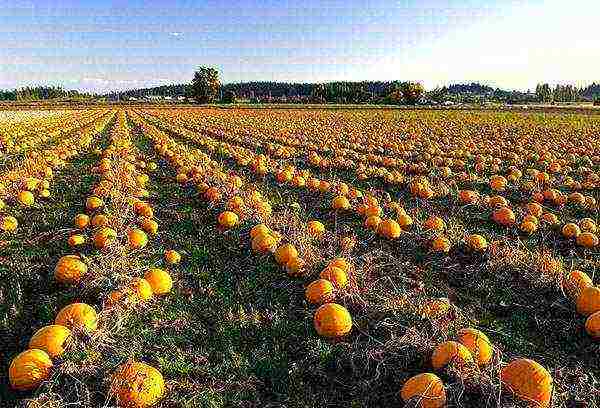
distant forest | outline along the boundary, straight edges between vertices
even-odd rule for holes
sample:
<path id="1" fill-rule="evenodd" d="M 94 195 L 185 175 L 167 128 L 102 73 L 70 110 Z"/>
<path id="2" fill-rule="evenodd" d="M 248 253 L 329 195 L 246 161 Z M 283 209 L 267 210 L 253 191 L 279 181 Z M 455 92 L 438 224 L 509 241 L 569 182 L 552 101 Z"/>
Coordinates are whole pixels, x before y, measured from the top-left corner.
<path id="1" fill-rule="evenodd" d="M 389 81 L 336 82 L 322 83 L 297 83 L 257 81 L 237 83 L 223 84 L 220 89 L 221 96 L 227 97 L 233 95 L 235 99 L 259 102 L 285 102 L 296 103 L 319 102 L 344 103 L 390 103 L 389 97 L 398 86 L 399 82 Z M 600 84 L 593 83 L 585 88 L 576 88 L 569 85 L 558 85 L 551 87 L 547 84 L 538 84 L 534 92 L 511 91 L 475 83 L 468 84 L 455 84 L 431 90 L 425 93 L 425 99 L 440 102 L 444 101 L 469 102 L 495 101 L 511 103 L 528 102 L 551 102 L 588 101 L 600 99 Z M 142 99 L 150 96 L 161 97 L 190 97 L 190 84 L 176 84 L 115 92 L 100 95 L 71 90 L 66 90 L 61 87 L 47 86 L 26 87 L 12 90 L 0 90 L 0 101 L 31 101 L 51 99 L 76 99 L 107 98 L 111 100 L 120 100 L 134 98 Z"/>
<path id="2" fill-rule="evenodd" d="M 319 102 L 355 103 L 368 102 L 386 102 L 386 99 L 399 83 L 394 81 L 333 82 L 327 83 L 297 83 L 257 81 L 250 82 L 223 84 L 220 90 L 222 95 L 233 93 L 237 99 L 267 102 L 271 101 L 304 102 L 314 101 Z M 600 98 L 600 84 L 594 83 L 584 88 L 576 88 L 569 85 L 557 85 L 553 88 L 546 84 L 539 84 L 533 93 L 495 88 L 477 83 L 455 84 L 434 89 L 425 93 L 426 98 L 439 102 L 446 100 L 469 102 L 483 101 L 518 102 L 550 102 L 589 101 Z M 190 97 L 190 88 L 188 84 L 177 84 L 155 87 L 129 90 L 117 93 L 112 93 L 105 95 L 112 99 L 121 98 L 143 98 L 148 96 L 175 97 Z"/>

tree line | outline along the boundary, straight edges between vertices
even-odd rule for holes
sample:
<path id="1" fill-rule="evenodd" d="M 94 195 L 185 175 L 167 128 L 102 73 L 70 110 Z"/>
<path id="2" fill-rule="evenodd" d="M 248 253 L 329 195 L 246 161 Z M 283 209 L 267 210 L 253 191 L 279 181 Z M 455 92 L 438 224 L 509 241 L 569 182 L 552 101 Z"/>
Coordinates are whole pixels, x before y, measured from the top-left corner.
<path id="1" fill-rule="evenodd" d="M 46 100 L 68 98 L 72 98 L 91 97 L 92 95 L 88 93 L 82 93 L 76 90 L 66 90 L 59 86 L 36 86 L 34 87 L 26 87 L 10 90 L 0 90 L 0 100 L 5 101 L 31 101 Z"/>

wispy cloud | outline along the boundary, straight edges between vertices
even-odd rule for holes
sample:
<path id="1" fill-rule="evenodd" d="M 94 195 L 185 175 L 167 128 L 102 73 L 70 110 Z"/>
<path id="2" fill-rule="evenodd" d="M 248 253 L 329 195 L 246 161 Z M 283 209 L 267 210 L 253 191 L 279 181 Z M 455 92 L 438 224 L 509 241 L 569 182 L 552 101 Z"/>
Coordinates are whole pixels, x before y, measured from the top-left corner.
<path id="1" fill-rule="evenodd" d="M 170 32 L 169 35 L 171 36 L 178 37 L 183 36 L 183 32 Z"/>

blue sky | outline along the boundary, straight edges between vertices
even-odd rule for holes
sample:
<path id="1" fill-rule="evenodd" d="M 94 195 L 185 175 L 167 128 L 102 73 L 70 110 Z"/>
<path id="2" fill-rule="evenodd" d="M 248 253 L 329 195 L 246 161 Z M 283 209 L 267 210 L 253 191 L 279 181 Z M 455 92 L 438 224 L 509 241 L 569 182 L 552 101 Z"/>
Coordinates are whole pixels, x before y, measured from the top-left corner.
<path id="1" fill-rule="evenodd" d="M 583 84 L 600 80 L 600 48 L 598 44 L 597 19 L 600 14 L 599 0 L 521 0 L 442 0 L 250 1 L 42 1 L 0 0 L 0 89 L 45 83 L 97 91 L 189 82 L 196 66 L 202 64 L 216 66 L 220 71 L 223 82 L 258 80 L 293 81 L 371 80 L 419 80 L 428 87 L 455 82 L 478 81 L 495 86 L 521 89 L 534 88 L 538 81 Z"/>

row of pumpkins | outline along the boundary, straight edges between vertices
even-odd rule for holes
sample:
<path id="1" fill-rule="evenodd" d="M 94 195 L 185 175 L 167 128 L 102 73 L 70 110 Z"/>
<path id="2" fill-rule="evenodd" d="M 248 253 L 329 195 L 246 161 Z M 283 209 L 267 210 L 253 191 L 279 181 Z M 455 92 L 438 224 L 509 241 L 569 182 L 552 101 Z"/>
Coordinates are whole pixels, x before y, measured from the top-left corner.
<path id="1" fill-rule="evenodd" d="M 96 330 L 98 326 L 98 316 L 93 307 L 83 303 L 73 303 L 63 308 L 56 317 L 54 324 L 39 329 L 32 337 L 29 343 L 29 349 L 16 356 L 9 367 L 9 381 L 15 390 L 30 390 L 36 388 L 50 376 L 53 365 L 52 360 L 59 357 L 64 353 L 66 344 L 73 335 L 72 331 Z M 150 406 L 160 399 L 164 393 L 164 381 L 159 371 L 143 362 L 129 361 L 120 366 L 112 375 L 111 393 L 115 395 L 120 406 Z M 144 173 L 138 173 L 133 166 L 120 166 L 132 158 L 129 154 L 128 132 L 124 128 L 123 113 L 111 136 L 111 144 L 102 155 L 100 163 L 102 179 L 93 190 L 97 193 L 103 191 L 126 197 L 138 191 L 121 182 L 120 187 L 130 187 L 120 192 L 117 185 L 110 185 L 113 178 L 133 178 L 136 186 L 142 189 L 148 179 Z M 104 303 L 105 308 L 128 307 L 147 301 L 156 295 L 163 295 L 169 293 L 172 287 L 172 280 L 168 272 L 158 268 L 151 268 L 145 273 L 144 278 L 135 278 L 124 288 L 110 292 Z M 87 272 L 87 266 L 82 258 L 77 255 L 66 255 L 59 259 L 54 270 L 55 280 L 65 284 L 77 284 Z M 106 205 L 98 196 L 91 196 L 86 201 L 86 210 L 90 213 L 96 213 L 91 220 L 87 214 L 78 214 L 74 220 L 75 227 L 84 230 L 90 223 L 102 231 L 111 220 L 98 212 Z M 141 230 L 131 229 L 128 235 L 128 246 L 132 249 L 142 248 L 148 240 Z M 134 197 L 131 201 L 135 212 L 151 216 L 153 211 L 150 205 Z M 175 250 L 167 250 L 165 254 L 165 261 L 170 264 L 177 264 L 181 258 Z M 96 234 L 93 238 L 97 248 L 105 247 L 109 241 L 98 239 Z M 69 244 L 73 245 L 79 234 L 69 236 Z M 102 215 L 103 222 L 92 222 Z M 118 161 L 117 165 L 113 165 L 112 160 Z M 113 168 L 118 170 L 111 172 Z"/>
<path id="2" fill-rule="evenodd" d="M 331 262 L 322 273 L 320 279 L 308 285 L 306 292 L 307 300 L 312 303 L 325 303 L 316 311 L 314 319 L 315 327 L 319 334 L 329 337 L 345 336 L 350 331 L 352 324 L 349 312 L 342 306 L 329 302 L 335 288 L 341 289 L 348 283 L 346 274 L 348 265 L 342 257 Z M 517 359 L 501 370 L 502 383 L 517 396 L 528 401 L 534 401 L 541 405 L 547 405 L 550 399 L 552 390 L 552 380 L 548 372 L 535 361 L 524 359 Z M 459 360 L 472 361 L 474 354 L 478 364 L 486 364 L 491 358 L 492 350 L 490 342 L 484 334 L 474 329 L 464 329 L 459 334 L 460 342 L 447 342 L 440 345 L 434 352 L 431 363 L 436 368 L 441 368 L 449 363 Z M 276 247 L 280 237 L 263 224 L 259 224 L 251 229 L 252 248 L 260 253 L 273 252 L 277 262 L 285 267 L 289 274 L 293 276 L 304 265 L 294 246 L 289 243 Z M 445 392 L 440 379 L 434 374 L 427 373 L 411 378 L 403 387 L 401 392 L 402 398 L 407 401 L 417 397 L 424 406 L 443 406 L 445 402 Z M 218 215 L 217 222 L 223 228 L 231 228 L 238 224 L 238 214 L 234 211 L 242 206 L 243 200 L 239 195 L 228 201 L 227 210 Z M 433 217 L 426 222 L 427 228 L 443 230 L 443 220 Z M 314 223 L 308 229 L 318 235 L 325 229 L 319 221 L 310 221 Z M 367 202 L 366 206 L 372 205 L 377 203 Z"/>
<path id="3" fill-rule="evenodd" d="M 280 183 L 289 183 L 297 187 L 305 187 L 322 192 L 333 190 L 340 194 L 332 200 L 332 208 L 336 210 L 348 210 L 353 207 L 347 197 L 354 199 L 362 197 L 362 192 L 344 183 L 337 183 L 333 189 L 329 181 L 312 178 L 307 170 L 297 170 L 292 166 L 286 166 L 275 173 L 276 180 Z M 366 228 L 372 229 L 388 239 L 396 239 L 402 231 L 410 228 L 413 222 L 411 218 L 398 203 L 393 203 L 397 219 L 381 219 L 382 209 L 375 203 L 367 200 L 355 208 L 357 212 L 366 217 L 364 224 Z M 592 248 L 598 245 L 598 238 L 595 234 L 595 224 L 592 219 L 586 218 L 581 221 L 583 232 L 578 234 L 578 227 L 571 223 L 565 224 L 562 230 L 565 237 L 570 238 L 574 237 L 578 245 L 588 248 Z M 534 201 L 527 205 L 528 214 L 524 218 L 520 225 L 520 230 L 527 234 L 533 234 L 538 228 L 539 222 L 538 217 L 542 217 L 543 221 L 555 227 L 558 223 L 558 218 L 553 214 L 548 212 L 544 213 L 541 205 Z M 501 225 L 508 226 L 515 224 L 515 215 L 509 207 L 505 198 L 500 195 L 483 199 L 487 205 L 495 209 L 492 215 L 492 219 Z M 440 235 L 431 240 L 431 246 L 434 251 L 448 252 L 450 248 L 450 242 L 444 235 Z M 477 251 L 485 249 L 487 244 L 484 238 L 476 233 L 466 238 L 467 245 L 472 249 Z M 473 204 L 481 199 L 477 192 L 469 190 L 461 190 L 458 195 L 459 201 L 464 204 Z M 266 156 L 259 154 L 251 164 L 253 170 L 261 174 L 266 172 Z M 501 176 L 492 176 L 490 184 L 495 191 L 504 191 L 506 184 L 506 179 Z M 595 201 L 592 197 L 585 197 L 580 193 L 573 193 L 569 196 L 568 200 L 577 203 L 591 202 L 592 209 Z M 411 192 L 416 193 L 430 187 L 426 179 L 418 178 L 415 183 L 411 183 Z M 444 224 L 440 217 L 433 217 L 427 220 L 426 227 L 431 230 L 443 229 Z M 236 156 L 236 152 L 241 151 L 240 155 L 247 155 L 247 149 L 239 148 L 232 153 L 239 161 L 241 156 Z M 551 191 L 541 195 L 542 199 L 546 197 L 551 198 L 555 193 Z M 540 176 L 534 172 L 532 176 Z"/>
<path id="4" fill-rule="evenodd" d="M 25 112 L 16 120 L 3 122 L 0 128 L 0 150 L 6 154 L 13 154 L 25 151 L 31 153 L 40 147 L 51 143 L 55 140 L 73 133 L 93 123 L 101 117 L 108 114 L 108 110 L 77 110 L 73 111 L 65 111 L 60 114 L 54 113 L 35 117 L 29 112 Z"/>
<path id="5" fill-rule="evenodd" d="M 64 139 L 56 146 L 45 149 L 41 152 L 32 152 L 20 165 L 0 175 L 0 218 L 0 230 L 6 232 L 15 232 L 18 227 L 18 220 L 13 216 L 1 213 L 6 210 L 5 199 L 14 199 L 15 203 L 24 208 L 32 206 L 35 202 L 35 194 L 42 198 L 48 198 L 50 194 L 50 183 L 54 176 L 55 170 L 65 166 L 68 160 L 89 148 L 92 143 L 108 124 L 112 118 L 113 114 L 105 114 L 82 129 L 74 135 Z"/>
<path id="6" fill-rule="evenodd" d="M 153 116 L 161 117 L 165 121 L 193 129 L 198 133 L 210 133 L 220 140 L 225 139 L 234 144 L 250 145 L 256 150 L 265 150 L 274 156 L 286 159 L 298 159 L 301 155 L 295 149 L 301 147 L 306 151 L 305 160 L 313 166 L 323 169 L 334 167 L 345 169 L 354 168 L 359 179 L 365 179 L 372 176 L 383 177 L 385 181 L 396 184 L 403 181 L 405 173 L 428 173 L 446 178 L 453 177 L 459 181 L 473 181 L 471 175 L 467 173 L 467 162 L 472 160 L 474 172 L 479 173 L 491 172 L 490 182 L 495 188 L 505 189 L 509 181 L 513 182 L 521 179 L 522 173 L 517 166 L 525 167 L 525 161 L 518 155 L 513 155 L 508 161 L 507 178 L 500 175 L 502 160 L 485 154 L 475 154 L 460 152 L 469 160 L 457 159 L 454 155 L 442 156 L 427 153 L 407 155 L 405 150 L 397 152 L 404 158 L 383 157 L 373 154 L 364 155 L 360 153 L 361 147 L 356 145 L 349 149 L 333 150 L 337 155 L 332 160 L 317 154 L 312 142 L 336 140 L 336 134 L 330 138 L 306 139 L 304 143 L 292 143 L 282 135 L 272 134 L 266 139 L 262 133 L 264 128 L 257 132 L 255 127 L 249 126 L 240 127 L 227 123 L 215 129 L 212 122 L 219 113 L 201 114 L 197 112 L 184 112 L 179 117 L 177 112 L 160 112 L 152 111 Z M 568 159 L 560 159 L 545 151 L 542 155 L 532 155 L 526 158 L 546 170 L 542 172 L 534 168 L 528 168 L 525 173 L 532 179 L 523 183 L 523 189 L 533 189 L 538 184 L 546 184 L 555 183 L 555 178 L 562 183 L 561 186 L 572 190 L 589 189 L 598 185 L 600 177 L 577 163 L 575 155 L 570 154 Z M 579 182 L 566 174 L 583 175 L 587 178 Z M 595 161 L 587 159 L 590 164 L 597 163 L 600 157 L 594 156 Z M 408 160 L 415 160 L 418 164 L 408 164 L 403 161 Z M 289 149 L 295 152 L 291 155 L 281 153 Z M 457 175 L 453 174 L 451 168 L 460 171 Z M 374 146 L 373 150 L 381 150 L 381 146 Z M 279 123 L 273 123 L 275 129 Z M 201 125 L 197 122 L 206 122 Z M 556 176 L 561 176 L 560 181 Z"/>

